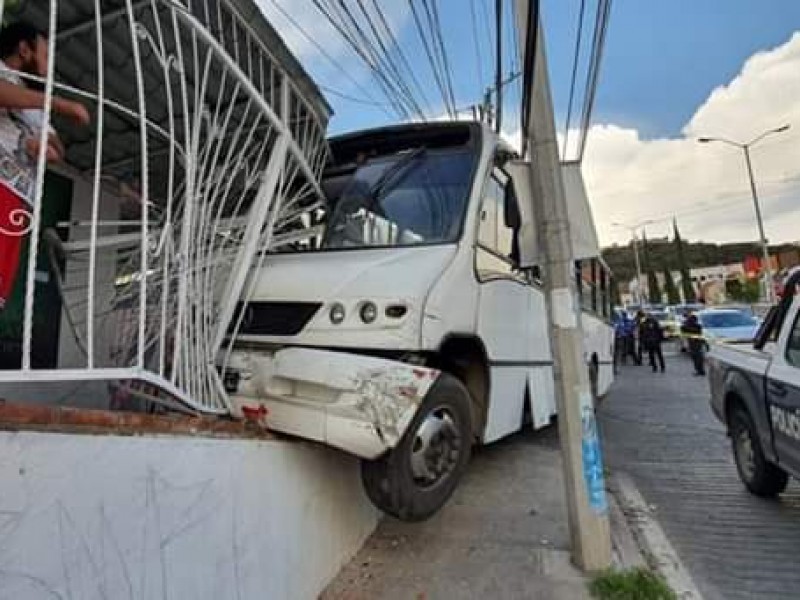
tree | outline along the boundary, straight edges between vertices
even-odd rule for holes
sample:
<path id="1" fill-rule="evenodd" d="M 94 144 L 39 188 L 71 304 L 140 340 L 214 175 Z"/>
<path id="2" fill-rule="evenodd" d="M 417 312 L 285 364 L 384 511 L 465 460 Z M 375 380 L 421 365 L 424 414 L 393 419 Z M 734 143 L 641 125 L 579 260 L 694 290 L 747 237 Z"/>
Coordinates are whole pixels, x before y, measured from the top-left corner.
<path id="1" fill-rule="evenodd" d="M 671 269 L 665 266 L 664 271 L 664 287 L 667 298 L 667 302 L 674 305 L 680 303 L 680 296 L 672 275 Z"/>
<path id="2" fill-rule="evenodd" d="M 642 242 L 642 246 L 643 250 L 642 255 L 642 267 L 647 275 L 647 297 L 650 304 L 657 304 L 662 302 L 661 292 L 656 274 L 650 263 L 650 257 L 646 233 L 643 231 Z"/>
<path id="3" fill-rule="evenodd" d="M 6 0 L 4 5 L 3 18 L 2 18 L 4 26 L 5 25 L 14 20 L 19 14 L 24 7 L 25 0 Z"/>
<path id="4" fill-rule="evenodd" d="M 726 293 L 731 300 L 751 304 L 757 302 L 760 296 L 760 284 L 758 279 L 748 279 L 742 280 L 734 279 L 725 281 Z"/>
<path id="5" fill-rule="evenodd" d="M 661 291 L 655 271 L 651 270 L 648 270 L 647 275 L 648 299 L 650 304 L 660 304 L 663 300 Z"/>
<path id="6" fill-rule="evenodd" d="M 622 301 L 618 282 L 616 278 L 611 279 L 610 287 L 611 299 L 613 306 L 622 306 Z"/>
<path id="7" fill-rule="evenodd" d="M 676 219 L 673 219 L 674 239 L 675 246 L 678 263 L 678 268 L 681 275 L 681 285 L 684 298 L 684 302 L 688 303 L 697 301 L 689 270 L 685 256 L 683 243 L 678 228 Z"/>

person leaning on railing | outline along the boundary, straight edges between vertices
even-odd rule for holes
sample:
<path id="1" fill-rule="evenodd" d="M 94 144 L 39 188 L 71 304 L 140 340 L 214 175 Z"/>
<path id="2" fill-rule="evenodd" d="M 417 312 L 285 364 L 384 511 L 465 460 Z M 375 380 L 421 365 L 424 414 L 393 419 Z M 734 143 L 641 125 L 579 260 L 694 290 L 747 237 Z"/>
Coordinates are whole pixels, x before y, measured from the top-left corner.
<path id="1" fill-rule="evenodd" d="M 22 238 L 27 232 L 34 199 L 37 161 L 40 148 L 40 136 L 44 119 L 45 96 L 42 92 L 29 88 L 21 75 L 46 77 L 48 66 L 48 36 L 28 23 L 18 22 L 5 26 L 0 32 L 0 311 L 4 307 L 12 291 L 18 268 Z M 51 105 L 53 110 L 80 125 L 88 125 L 90 118 L 87 109 L 80 103 L 54 96 Z M 46 161 L 59 162 L 64 156 L 64 146 L 52 126 L 47 137 Z"/>

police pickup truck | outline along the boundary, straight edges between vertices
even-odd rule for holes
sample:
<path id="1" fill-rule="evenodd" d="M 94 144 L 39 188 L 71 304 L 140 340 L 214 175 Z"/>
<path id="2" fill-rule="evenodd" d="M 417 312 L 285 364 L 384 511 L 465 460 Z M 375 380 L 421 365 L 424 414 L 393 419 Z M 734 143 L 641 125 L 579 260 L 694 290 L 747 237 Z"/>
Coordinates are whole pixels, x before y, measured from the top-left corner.
<path id="1" fill-rule="evenodd" d="M 712 408 L 715 414 L 727 427 L 739 476 L 749 491 L 762 497 L 773 497 L 784 491 L 790 475 L 800 479 L 800 296 L 796 295 L 800 274 L 798 270 L 788 279 L 782 300 L 771 309 L 752 344 L 714 344 L 708 358 Z"/>

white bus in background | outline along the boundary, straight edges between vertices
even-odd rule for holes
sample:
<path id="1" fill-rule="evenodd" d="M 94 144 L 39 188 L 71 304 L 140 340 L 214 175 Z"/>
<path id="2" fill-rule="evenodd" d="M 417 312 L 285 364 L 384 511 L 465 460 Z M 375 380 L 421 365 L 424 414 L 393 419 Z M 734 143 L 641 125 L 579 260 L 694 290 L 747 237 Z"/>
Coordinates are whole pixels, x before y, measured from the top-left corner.
<path id="1" fill-rule="evenodd" d="M 539 267 L 531 261 L 538 248 L 528 168 L 488 127 L 473 123 L 430 123 L 405 125 L 352 134 L 331 140 L 332 157 L 322 180 L 328 210 L 313 216 L 296 238 L 281 232 L 282 245 L 254 270 L 232 331 L 233 351 L 219 358 L 227 392 L 238 411 L 266 411 L 270 428 L 327 444 L 361 457 L 363 480 L 368 496 L 379 508 L 401 519 L 416 520 L 430 516 L 447 501 L 467 465 L 472 444 L 494 442 L 529 425 L 536 429 L 549 425 L 556 412 L 553 354 Z M 565 166 L 565 183 L 571 202 L 570 212 L 586 334 L 586 361 L 597 396 L 605 394 L 613 378 L 608 271 L 600 260 L 592 218 L 577 170 Z"/>

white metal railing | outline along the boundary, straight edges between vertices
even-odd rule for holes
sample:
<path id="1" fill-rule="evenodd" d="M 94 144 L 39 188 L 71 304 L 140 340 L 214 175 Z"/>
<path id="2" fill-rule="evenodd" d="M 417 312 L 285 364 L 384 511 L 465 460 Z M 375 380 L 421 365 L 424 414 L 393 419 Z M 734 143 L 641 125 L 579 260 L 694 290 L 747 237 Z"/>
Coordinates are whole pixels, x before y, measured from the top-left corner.
<path id="1" fill-rule="evenodd" d="M 134 391 L 144 381 L 169 403 L 176 399 L 193 409 L 220 414 L 229 411 L 227 397 L 215 364 L 237 328 L 235 307 L 248 293 L 248 274 L 279 233 L 320 204 L 318 179 L 326 159 L 325 129 L 328 115 L 324 103 L 302 89 L 260 36 L 228 0 L 143 1 L 51 0 L 26 9 L 24 16 L 46 27 L 51 59 L 44 83 L 46 103 L 33 208 L 26 218 L 30 252 L 18 278 L 25 287 L 21 368 L 0 373 L 0 382 L 103 380 L 121 382 Z M 84 130 L 66 129 L 67 165 L 59 169 L 74 180 L 74 199 L 83 207 L 80 218 L 62 222 L 45 232 L 42 219 L 46 138 L 55 95 L 76 98 L 92 110 L 93 124 Z M 46 258 L 62 302 L 65 330 L 75 340 L 72 354 L 61 349 L 60 364 L 34 369 L 34 324 L 41 307 L 35 294 L 42 255 Z M 59 26 L 60 7 L 92 14 L 91 20 Z"/>

